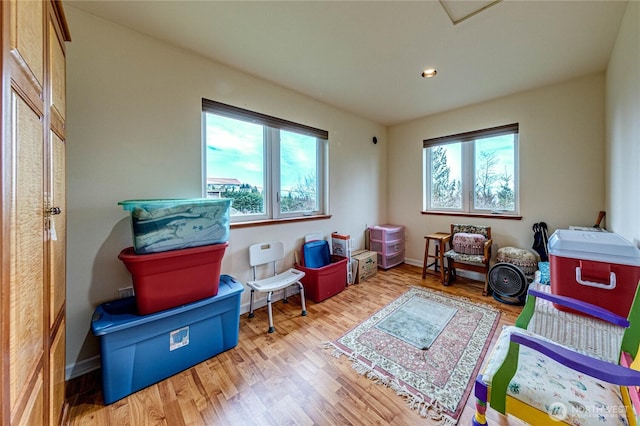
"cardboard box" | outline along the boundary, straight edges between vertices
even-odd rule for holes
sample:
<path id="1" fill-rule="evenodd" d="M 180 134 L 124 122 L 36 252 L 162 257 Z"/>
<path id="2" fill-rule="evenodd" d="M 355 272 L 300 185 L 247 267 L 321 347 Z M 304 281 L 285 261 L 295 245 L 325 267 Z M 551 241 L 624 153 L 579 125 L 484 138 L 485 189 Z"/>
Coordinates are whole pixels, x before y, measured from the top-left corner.
<path id="1" fill-rule="evenodd" d="M 338 256 L 350 258 L 352 254 L 352 241 L 349 234 L 331 233 L 331 242 L 332 254 Z"/>
<path id="2" fill-rule="evenodd" d="M 352 259 L 357 260 L 358 264 L 354 283 L 360 283 L 374 276 L 377 272 L 377 252 L 370 251 L 364 250 L 360 250 L 352 253 Z"/>

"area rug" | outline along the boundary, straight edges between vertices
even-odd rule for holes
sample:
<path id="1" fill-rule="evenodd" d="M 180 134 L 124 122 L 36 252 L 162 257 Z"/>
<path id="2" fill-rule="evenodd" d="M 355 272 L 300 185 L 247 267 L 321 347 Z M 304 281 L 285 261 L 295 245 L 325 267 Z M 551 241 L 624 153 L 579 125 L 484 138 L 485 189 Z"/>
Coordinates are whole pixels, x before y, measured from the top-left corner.
<path id="1" fill-rule="evenodd" d="M 409 291 L 330 344 L 335 349 L 334 356 L 347 355 L 352 360 L 354 370 L 380 384 L 390 387 L 407 400 L 409 407 L 418 410 L 421 415 L 448 425 L 456 425 L 464 407 L 481 364 L 499 320 L 500 312 L 492 307 L 424 288 L 411 287 Z"/>

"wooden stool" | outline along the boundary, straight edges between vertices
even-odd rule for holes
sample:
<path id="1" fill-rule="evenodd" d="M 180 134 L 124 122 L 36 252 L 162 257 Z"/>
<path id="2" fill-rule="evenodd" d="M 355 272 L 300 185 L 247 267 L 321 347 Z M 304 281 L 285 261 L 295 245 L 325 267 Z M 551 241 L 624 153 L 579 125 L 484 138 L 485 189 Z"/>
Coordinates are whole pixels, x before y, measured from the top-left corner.
<path id="1" fill-rule="evenodd" d="M 446 279 L 444 261 L 444 254 L 446 250 L 445 246 L 445 242 L 451 234 L 443 232 L 440 232 L 425 235 L 425 250 L 423 263 L 422 278 L 425 278 L 429 267 L 434 266 L 434 272 L 439 272 L 440 274 L 441 282 L 444 283 Z M 431 244 L 431 240 L 435 242 L 435 253 L 431 254 L 429 249 Z M 433 259 L 433 262 L 429 263 L 429 259 Z"/>

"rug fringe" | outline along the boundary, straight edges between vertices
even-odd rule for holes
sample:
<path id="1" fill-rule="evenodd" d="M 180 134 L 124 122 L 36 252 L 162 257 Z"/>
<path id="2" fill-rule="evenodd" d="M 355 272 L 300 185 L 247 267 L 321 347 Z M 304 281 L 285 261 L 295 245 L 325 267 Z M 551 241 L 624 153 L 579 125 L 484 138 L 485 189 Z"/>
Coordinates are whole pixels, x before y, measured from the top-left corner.
<path id="1" fill-rule="evenodd" d="M 425 400 L 423 396 L 412 392 L 395 377 L 391 377 L 377 371 L 374 364 L 370 366 L 361 361 L 356 353 L 350 354 L 342 350 L 332 342 L 324 347 L 328 348 L 333 347 L 332 355 L 338 358 L 342 355 L 347 356 L 352 362 L 352 369 L 361 375 L 366 377 L 377 384 L 383 385 L 395 391 L 397 395 L 405 399 L 409 408 L 418 412 L 422 417 L 437 421 L 439 426 L 454 426 L 459 422 L 446 414 L 440 404 L 435 400 L 430 402 Z"/>

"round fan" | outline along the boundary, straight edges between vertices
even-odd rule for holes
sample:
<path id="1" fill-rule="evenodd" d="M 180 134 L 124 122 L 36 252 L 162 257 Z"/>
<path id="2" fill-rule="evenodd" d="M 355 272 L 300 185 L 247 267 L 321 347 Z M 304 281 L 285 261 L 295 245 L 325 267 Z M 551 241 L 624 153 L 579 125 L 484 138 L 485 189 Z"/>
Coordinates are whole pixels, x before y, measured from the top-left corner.
<path id="1" fill-rule="evenodd" d="M 500 302 L 513 305 L 523 305 L 525 300 L 528 286 L 528 282 L 522 270 L 513 264 L 501 262 L 491 267 L 488 278 L 490 287 L 493 291 L 493 297 Z"/>

